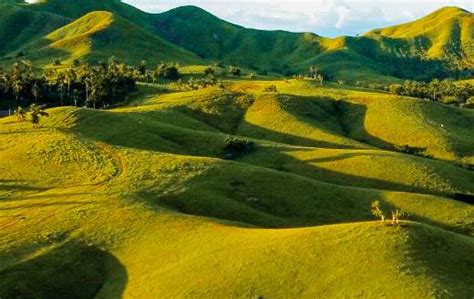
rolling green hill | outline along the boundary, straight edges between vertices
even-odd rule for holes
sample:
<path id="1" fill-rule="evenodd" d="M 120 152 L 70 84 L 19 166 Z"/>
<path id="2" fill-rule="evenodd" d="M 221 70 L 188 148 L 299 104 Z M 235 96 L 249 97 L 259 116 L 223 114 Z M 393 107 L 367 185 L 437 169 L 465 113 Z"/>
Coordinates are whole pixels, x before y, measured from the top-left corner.
<path id="1" fill-rule="evenodd" d="M 66 60 L 79 59 L 84 59 L 91 61 L 107 60 L 111 56 L 123 57 L 123 61 L 129 63 L 137 63 L 144 59 L 152 63 L 158 63 L 162 61 L 178 61 L 189 64 L 199 63 L 200 59 L 195 55 L 169 43 L 126 20 L 109 12 L 96 11 L 87 14 L 80 18 L 50 33 L 44 38 L 28 44 L 24 49 L 29 59 L 46 63 L 53 58 L 62 58 Z M 129 53 L 134 53 L 132 57 Z"/>
<path id="2" fill-rule="evenodd" d="M 0 296 L 7 298 L 20 296 L 98 298 L 208 297 L 265 298 L 362 296 L 368 298 L 385 297 L 469 297 L 474 291 L 469 273 L 474 262 L 469 252 L 473 251 L 474 209 L 472 205 L 453 199 L 455 194 L 474 195 L 474 173 L 457 165 L 460 160 L 472 158 L 473 145 L 467 140 L 474 114 L 429 102 L 417 105 L 412 99 L 334 86 L 315 86 L 314 81 L 226 81 L 226 89 L 208 88 L 196 91 L 157 93 L 133 100 L 129 106 L 105 111 L 72 107 L 48 109 L 50 116 L 37 126 L 8 117 L 0 120 L 0 262 Z M 400 227 L 371 221 L 370 203 L 378 199 L 386 211 L 397 208 L 407 213 Z M 237 159 L 224 159 L 223 150 L 228 135 L 252 139 L 255 149 Z M 386 143 L 426 146 L 433 159 L 394 151 Z M 279 94 L 262 92 L 269 83 L 278 87 Z M 444 130 L 436 130 L 441 122 Z"/>

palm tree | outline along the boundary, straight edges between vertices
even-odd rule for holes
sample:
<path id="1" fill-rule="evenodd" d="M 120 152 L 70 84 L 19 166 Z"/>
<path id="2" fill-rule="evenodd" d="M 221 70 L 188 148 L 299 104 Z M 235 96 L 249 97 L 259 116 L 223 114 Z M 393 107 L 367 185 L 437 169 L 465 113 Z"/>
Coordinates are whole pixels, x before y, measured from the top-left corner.
<path id="1" fill-rule="evenodd" d="M 19 101 L 19 99 L 20 95 L 23 90 L 23 84 L 21 80 L 15 80 L 16 81 L 13 81 L 12 89 L 13 87 L 13 92 L 17 101 Z"/>
<path id="2" fill-rule="evenodd" d="M 38 101 L 38 99 L 40 92 L 39 87 L 36 81 L 32 87 L 32 88 L 31 92 L 33 96 L 35 99 L 35 103 L 39 102 Z"/>

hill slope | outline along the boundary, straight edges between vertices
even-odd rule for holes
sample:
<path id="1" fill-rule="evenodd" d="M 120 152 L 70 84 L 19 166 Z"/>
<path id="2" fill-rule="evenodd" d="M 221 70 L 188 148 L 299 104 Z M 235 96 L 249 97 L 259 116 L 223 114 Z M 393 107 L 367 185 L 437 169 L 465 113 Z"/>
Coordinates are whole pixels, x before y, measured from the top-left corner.
<path id="1" fill-rule="evenodd" d="M 161 61 L 180 61 L 184 63 L 199 63 L 199 58 L 192 54 L 165 41 L 130 22 L 109 12 L 96 11 L 88 14 L 50 33 L 44 38 L 25 46 L 25 52 L 30 53 L 28 58 L 37 61 L 50 61 L 54 57 L 60 57 L 68 59 L 85 59 L 92 61 L 104 60 L 111 56 L 123 57 L 125 62 L 136 63 L 142 60 L 157 63 Z"/>
<path id="2" fill-rule="evenodd" d="M 422 56 L 438 59 L 450 59 L 463 61 L 468 65 L 472 67 L 474 63 L 473 36 L 474 19 L 472 13 L 456 7 L 446 7 L 432 13 L 425 17 L 413 22 L 385 28 L 373 30 L 365 35 L 372 37 L 384 37 L 392 39 L 407 39 L 410 47 L 409 51 L 417 53 Z"/>
<path id="3" fill-rule="evenodd" d="M 474 173 L 448 162 L 472 152 L 473 145 L 466 141 L 464 148 L 455 146 L 443 148 L 437 144 L 459 144 L 473 115 L 429 102 L 413 109 L 405 109 L 412 99 L 331 86 L 314 86 L 312 81 L 239 81 L 227 83 L 228 89 L 209 88 L 197 91 L 161 93 L 145 99 L 138 99 L 130 106 L 105 111 L 72 107 L 53 108 L 39 126 L 10 117 L 0 119 L 0 292 L 1 298 L 18 297 L 140 298 L 155 297 L 267 297 L 271 298 L 360 296 L 367 297 L 469 297 L 473 292 L 471 271 L 474 229 L 474 206 L 449 198 L 453 193 L 474 194 Z M 380 145 L 383 140 L 416 146 L 418 141 L 434 143 L 431 152 L 447 162 L 386 150 Z M 398 227 L 371 221 L 370 203 L 379 199 L 385 211 L 402 208 L 409 220 Z M 253 140 L 254 150 L 232 160 L 222 158 L 228 135 Z M 436 133 L 437 122 L 448 120 L 448 132 Z M 416 133 L 406 130 L 390 130 L 411 121 Z M 261 92 L 269 84 L 276 85 L 281 94 Z"/>
<path id="4" fill-rule="evenodd" d="M 472 68 L 472 40 L 473 30 L 471 13 L 459 9 L 449 8 L 443 9 L 417 21 L 391 29 L 376 30 L 362 37 L 340 37 L 333 39 L 323 38 L 311 33 L 294 33 L 279 31 L 264 31 L 244 28 L 221 20 L 197 7 L 188 6 L 177 8 L 156 16 L 155 25 L 159 34 L 167 39 L 204 57 L 256 68 L 282 72 L 306 70 L 309 65 L 316 64 L 328 74 L 338 78 L 355 80 L 366 77 L 387 76 L 410 77 L 419 76 L 433 68 L 443 68 L 441 61 L 424 61 L 428 59 L 444 60 Z M 400 32 L 414 28 L 430 28 L 426 22 L 435 22 L 436 26 L 426 32 L 417 33 L 416 38 L 410 34 L 394 35 L 387 34 L 393 30 Z M 352 79 L 345 73 L 348 69 L 352 70 Z M 407 69 L 406 63 L 417 65 Z"/>
<path id="5" fill-rule="evenodd" d="M 0 57 L 18 54 L 19 50 L 25 45 L 41 36 L 43 36 L 60 27 L 68 23 L 70 19 L 61 16 L 48 13 L 37 12 L 11 4 L 0 2 L 0 40 L 9 42 L 2 42 L 0 45 Z"/>

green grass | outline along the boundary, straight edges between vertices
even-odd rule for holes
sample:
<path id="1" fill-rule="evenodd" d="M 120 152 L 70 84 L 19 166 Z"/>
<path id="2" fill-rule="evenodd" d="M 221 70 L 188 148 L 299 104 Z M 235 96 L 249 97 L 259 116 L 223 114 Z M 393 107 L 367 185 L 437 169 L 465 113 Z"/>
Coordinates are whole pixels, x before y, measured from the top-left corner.
<path id="1" fill-rule="evenodd" d="M 143 60 L 153 64 L 157 64 L 162 61 L 179 61 L 183 63 L 199 63 L 200 59 L 191 53 L 167 42 L 143 29 L 131 22 L 117 15 L 103 11 L 96 11 L 87 14 L 80 18 L 50 33 L 43 38 L 28 45 L 24 50 L 28 53 L 32 53 L 27 57 L 34 61 L 41 62 L 45 64 L 53 58 L 58 57 L 67 63 L 75 59 L 93 61 L 107 60 L 110 56 L 115 56 L 125 63 L 136 64 Z"/>
<path id="2" fill-rule="evenodd" d="M 211 297 L 264 298 L 360 296 L 367 297 L 466 297 L 473 293 L 469 272 L 474 261 L 465 253 L 473 250 L 473 206 L 448 198 L 455 193 L 474 194 L 473 173 L 456 165 L 473 147 L 465 137 L 472 116 L 469 112 L 428 102 L 332 85 L 321 87 L 310 81 L 239 81 L 226 82 L 228 89 L 209 88 L 197 91 L 179 92 L 152 85 L 141 86 L 125 107 L 104 111 L 67 107 L 51 109 L 40 126 L 17 122 L 13 117 L 0 119 L 0 153 L 2 157 L 0 187 L 0 296 L 73 297 L 78 298 L 147 297 Z M 418 146 L 421 137 L 411 139 L 417 130 L 425 133 L 438 159 L 415 156 L 380 148 L 380 141 Z M 251 139 L 257 147 L 254 151 L 234 161 L 222 159 L 225 138 L 230 135 Z M 397 227 L 372 221 L 369 208 L 373 200 L 379 200 L 386 212 L 398 208 L 406 212 L 408 221 Z M 435 120 L 446 124 L 447 136 L 428 129 Z M 264 93 L 263 88 L 273 83 L 281 93 Z M 412 130 L 396 130 L 400 124 Z M 441 151 L 437 144 L 450 144 Z M 377 131 L 375 126 L 385 126 L 385 130 Z"/>

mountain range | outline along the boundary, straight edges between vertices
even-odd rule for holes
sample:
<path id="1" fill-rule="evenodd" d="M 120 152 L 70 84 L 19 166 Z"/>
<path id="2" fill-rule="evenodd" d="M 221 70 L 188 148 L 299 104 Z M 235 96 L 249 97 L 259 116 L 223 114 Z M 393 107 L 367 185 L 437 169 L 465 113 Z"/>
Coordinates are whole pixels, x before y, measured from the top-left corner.
<path id="1" fill-rule="evenodd" d="M 473 16 L 471 12 L 455 7 L 442 8 L 416 21 L 386 28 L 376 29 L 358 37 L 344 36 L 333 38 L 326 38 L 313 33 L 295 33 L 283 31 L 269 31 L 250 29 L 224 21 L 202 9 L 194 6 L 184 6 L 159 14 L 148 13 L 116 0 L 97 1 L 89 0 L 49 0 L 31 4 L 20 1 L 4 1 L 0 2 L 0 39 L 9 42 L 0 44 L 0 53 L 3 63 L 10 63 L 19 56 L 41 64 L 48 64 L 54 59 L 70 62 L 75 59 L 97 62 L 113 55 L 128 63 L 137 63 L 142 60 L 154 63 L 169 61 L 185 64 L 209 64 L 217 61 L 246 68 L 258 73 L 277 73 L 288 75 L 303 72 L 311 65 L 315 65 L 332 79 L 392 81 L 398 78 L 421 79 L 472 74 L 474 70 L 473 29 Z"/>

